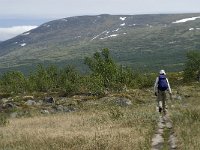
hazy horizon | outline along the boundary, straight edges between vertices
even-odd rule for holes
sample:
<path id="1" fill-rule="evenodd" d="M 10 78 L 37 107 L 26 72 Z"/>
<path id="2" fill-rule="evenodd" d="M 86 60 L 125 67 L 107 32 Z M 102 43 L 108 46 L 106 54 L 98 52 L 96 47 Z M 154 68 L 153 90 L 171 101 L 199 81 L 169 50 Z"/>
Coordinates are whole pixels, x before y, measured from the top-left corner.
<path id="1" fill-rule="evenodd" d="M 37 0 L 29 0 L 31 1 L 23 0 L 14 1 L 12 0 L 0 0 L 1 3 L 0 8 L 0 41 L 8 39 L 20 33 L 24 30 L 24 32 L 26 31 L 24 27 L 38 26 L 45 22 L 57 19 L 75 16 L 92 15 L 108 14 L 115 15 L 129 15 L 152 14 L 168 14 L 191 13 L 200 13 L 199 4 L 200 6 L 200 1 L 192 0 L 147 0 L 149 1 L 141 0 L 87 0 L 83 1 L 75 0 L 45 0 L 41 1 Z M 15 28 L 15 30 L 12 29 Z"/>

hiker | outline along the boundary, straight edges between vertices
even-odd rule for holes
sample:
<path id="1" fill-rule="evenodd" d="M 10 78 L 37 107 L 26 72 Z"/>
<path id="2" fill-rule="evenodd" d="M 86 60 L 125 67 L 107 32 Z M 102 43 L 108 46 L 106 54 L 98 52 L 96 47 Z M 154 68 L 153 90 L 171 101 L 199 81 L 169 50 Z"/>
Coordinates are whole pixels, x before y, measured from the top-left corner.
<path id="1" fill-rule="evenodd" d="M 160 70 L 159 75 L 156 79 L 154 87 L 155 96 L 157 96 L 157 105 L 159 109 L 160 114 L 163 111 L 164 114 L 166 114 L 166 91 L 168 91 L 170 95 L 170 100 L 171 98 L 171 92 L 172 94 L 169 82 L 166 76 L 166 74 L 164 70 Z"/>

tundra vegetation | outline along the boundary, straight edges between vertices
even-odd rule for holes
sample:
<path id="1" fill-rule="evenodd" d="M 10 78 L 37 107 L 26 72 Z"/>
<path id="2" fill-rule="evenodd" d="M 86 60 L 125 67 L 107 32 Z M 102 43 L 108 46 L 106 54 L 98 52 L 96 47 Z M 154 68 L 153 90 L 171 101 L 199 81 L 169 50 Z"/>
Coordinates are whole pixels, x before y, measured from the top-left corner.
<path id="1" fill-rule="evenodd" d="M 22 72 L 14 71 L 8 72 L 1 75 L 0 84 L 1 97 L 0 132 L 0 149 L 36 149 L 46 150 L 53 149 L 57 150 L 64 149 L 128 149 L 143 150 L 151 148 L 151 139 L 154 134 L 159 114 L 155 110 L 155 101 L 156 97 L 153 95 L 152 86 L 158 73 L 139 72 L 128 67 L 119 65 L 115 63 L 110 54 L 108 49 L 104 49 L 100 52 L 96 52 L 92 57 L 85 58 L 85 63 L 91 71 L 87 74 L 80 74 L 74 67 L 68 66 L 61 68 L 52 65 L 47 67 L 39 64 L 35 71 L 26 76 Z M 187 55 L 187 59 L 184 72 L 168 73 L 167 75 L 173 90 L 173 101 L 168 102 L 169 115 L 173 121 L 174 127 L 173 129 L 177 136 L 179 149 L 198 149 L 200 146 L 200 109 L 199 105 L 200 89 L 200 84 L 196 81 L 200 71 L 199 68 L 200 53 L 191 51 Z M 51 104 L 40 103 L 44 97 L 53 97 L 56 101 Z M 26 105 L 31 96 L 34 103 L 30 105 Z M 18 115 L 13 117 L 14 113 Z"/>

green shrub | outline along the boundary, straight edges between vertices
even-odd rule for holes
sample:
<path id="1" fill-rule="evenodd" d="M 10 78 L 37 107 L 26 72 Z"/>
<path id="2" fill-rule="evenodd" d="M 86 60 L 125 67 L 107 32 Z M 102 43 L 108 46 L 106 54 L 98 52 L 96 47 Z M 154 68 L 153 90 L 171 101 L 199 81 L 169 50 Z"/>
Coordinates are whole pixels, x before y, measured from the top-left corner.
<path id="1" fill-rule="evenodd" d="M 0 113 L 0 126 L 5 126 L 9 123 L 7 115 L 3 113 Z"/>
<path id="2" fill-rule="evenodd" d="M 196 80 L 200 81 L 200 52 L 195 51 L 191 51 L 187 53 L 187 61 L 185 65 L 184 74 L 184 80 L 187 81 L 198 81 Z"/>
<path id="3" fill-rule="evenodd" d="M 1 77 L 1 83 L 0 81 L 1 89 L 4 92 L 12 93 L 11 92 L 17 93 L 26 91 L 27 85 L 27 81 L 25 77 L 22 72 L 16 71 L 11 71 L 13 72 L 8 72 L 3 74 Z"/>

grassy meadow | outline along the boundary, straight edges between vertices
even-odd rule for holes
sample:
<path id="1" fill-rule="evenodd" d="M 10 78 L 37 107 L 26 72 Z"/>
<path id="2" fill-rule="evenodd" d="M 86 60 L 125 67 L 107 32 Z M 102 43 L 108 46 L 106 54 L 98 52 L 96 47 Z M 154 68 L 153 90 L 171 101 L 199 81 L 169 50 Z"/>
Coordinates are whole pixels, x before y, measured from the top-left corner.
<path id="1" fill-rule="evenodd" d="M 155 102 L 148 89 L 146 92 L 136 91 L 121 94 L 113 94 L 106 97 L 94 100 L 89 100 L 80 104 L 80 108 L 77 112 L 48 115 L 38 115 L 30 117 L 25 117 L 10 119 L 7 125 L 0 127 L 0 148 L 4 150 L 10 149 L 25 150 L 29 149 L 34 150 L 46 150 L 53 149 L 51 150 L 78 149 L 110 149 L 131 150 L 150 149 L 151 145 L 151 138 L 153 134 L 158 115 L 155 111 Z M 132 101 L 132 105 L 124 107 L 117 105 L 114 100 L 119 96 L 127 97 Z"/>
<path id="2" fill-rule="evenodd" d="M 28 150 L 26 149 L 35 150 L 63 150 L 67 149 L 74 150 L 81 149 L 86 150 L 90 149 L 109 150 L 146 150 L 151 149 L 151 140 L 156 130 L 158 117 L 159 115 L 156 111 L 155 107 L 156 103 L 151 89 L 146 90 L 130 90 L 127 92 L 115 93 L 109 94 L 105 97 L 97 99 L 91 99 L 77 102 L 77 98 L 70 100 L 77 104 L 77 111 L 69 113 L 43 114 L 33 114 L 28 117 L 9 118 L 7 124 L 0 127 L 0 148 L 3 150 Z M 173 101 L 168 100 L 168 108 L 170 117 L 173 122 L 173 130 L 175 133 L 177 140 L 178 149 L 183 150 L 197 150 L 200 146 L 200 104 L 199 100 L 200 94 L 200 88 L 198 84 L 194 85 L 184 86 L 173 89 Z M 119 106 L 115 100 L 120 97 L 131 99 L 132 105 L 126 106 Z"/>
<path id="3" fill-rule="evenodd" d="M 178 143 L 177 143 L 180 150 L 195 150 L 199 149 L 200 145 L 200 89 L 199 85 L 194 85 L 192 86 L 182 87 L 177 90 L 182 96 L 182 100 L 181 100 L 174 102 L 174 106 L 171 110 L 171 119 L 173 120 L 174 128 L 175 133 L 177 137 Z"/>

